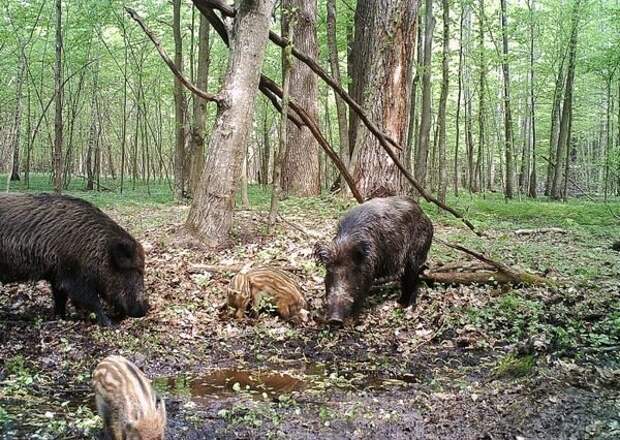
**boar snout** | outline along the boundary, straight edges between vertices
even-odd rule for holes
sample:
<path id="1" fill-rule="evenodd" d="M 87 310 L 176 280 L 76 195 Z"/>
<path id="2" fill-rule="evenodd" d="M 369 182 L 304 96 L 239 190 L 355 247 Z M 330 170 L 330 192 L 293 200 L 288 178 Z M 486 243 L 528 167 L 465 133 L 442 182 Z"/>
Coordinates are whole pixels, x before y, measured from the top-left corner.
<path id="1" fill-rule="evenodd" d="M 140 303 L 136 303 L 131 306 L 127 311 L 127 315 L 130 317 L 138 318 L 143 317 L 145 316 L 150 308 L 149 304 L 147 302 L 144 302 Z"/>

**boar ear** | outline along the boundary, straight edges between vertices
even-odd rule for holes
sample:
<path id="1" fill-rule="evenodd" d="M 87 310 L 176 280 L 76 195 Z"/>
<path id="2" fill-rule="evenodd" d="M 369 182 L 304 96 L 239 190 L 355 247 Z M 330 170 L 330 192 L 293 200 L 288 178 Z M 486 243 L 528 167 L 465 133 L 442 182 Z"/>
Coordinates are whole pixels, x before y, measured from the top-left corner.
<path id="1" fill-rule="evenodd" d="M 316 242 L 313 248 L 313 256 L 316 261 L 324 265 L 327 265 L 331 259 L 332 255 L 331 248 L 330 250 L 329 246 L 321 242 Z"/>
<path id="2" fill-rule="evenodd" d="M 112 243 L 110 247 L 111 258 L 113 263 L 117 268 L 122 269 L 131 269 L 136 266 L 135 261 L 135 248 L 134 244 L 126 240 L 119 240 Z"/>
<path id="3" fill-rule="evenodd" d="M 355 243 L 352 249 L 352 256 L 353 260 L 356 264 L 360 264 L 364 262 L 370 252 L 370 243 L 366 241 L 362 241 Z"/>

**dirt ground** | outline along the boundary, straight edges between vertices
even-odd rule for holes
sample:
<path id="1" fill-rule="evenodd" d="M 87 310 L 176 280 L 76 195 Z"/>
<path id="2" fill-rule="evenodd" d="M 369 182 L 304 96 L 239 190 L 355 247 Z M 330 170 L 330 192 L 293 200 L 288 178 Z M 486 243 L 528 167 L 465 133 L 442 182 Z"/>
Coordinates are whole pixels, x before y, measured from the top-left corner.
<path id="1" fill-rule="evenodd" d="M 558 287 L 460 286 L 422 286 L 416 309 L 404 310 L 396 305 L 397 290 L 389 287 L 376 291 L 360 316 L 338 332 L 329 331 L 322 319 L 324 300 L 322 270 L 310 259 L 314 240 L 331 236 L 343 207 L 300 206 L 285 209 L 275 235 L 267 236 L 263 212 L 238 211 L 234 237 L 228 247 L 208 252 L 178 235 L 187 207 L 116 208 L 107 211 L 142 241 L 147 253 L 146 283 L 153 309 L 146 318 L 124 320 L 108 330 L 97 327 L 92 318 L 73 315 L 65 321 L 53 320 L 51 295 L 45 283 L 0 286 L 0 439 L 66 439 L 97 438 L 100 428 L 89 383 L 91 371 L 101 358 L 112 353 L 123 354 L 144 370 L 167 401 L 169 439 L 323 438 L 328 439 L 620 439 L 620 255 L 609 249 L 599 233 L 577 228 L 565 234 L 540 234 L 524 238 L 512 234 L 507 226 L 485 229 L 491 239 L 481 243 L 454 223 L 435 218 L 437 236 L 474 244 L 511 264 L 518 264 L 556 280 Z M 309 304 L 309 319 L 297 326 L 267 314 L 239 323 L 221 308 L 225 287 L 233 273 L 189 273 L 194 264 L 227 264 L 248 263 L 295 267 Z M 467 258 L 434 244 L 430 261 L 431 266 Z"/>

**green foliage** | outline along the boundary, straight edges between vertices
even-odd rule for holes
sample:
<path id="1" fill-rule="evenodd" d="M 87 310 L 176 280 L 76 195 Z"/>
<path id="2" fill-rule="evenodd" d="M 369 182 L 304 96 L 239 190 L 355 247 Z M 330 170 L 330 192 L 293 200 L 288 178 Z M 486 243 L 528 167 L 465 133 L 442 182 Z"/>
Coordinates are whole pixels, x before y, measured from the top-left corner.
<path id="1" fill-rule="evenodd" d="M 510 377 L 517 378 L 530 375 L 535 365 L 535 359 L 533 355 L 520 356 L 516 356 L 512 354 L 508 354 L 499 360 L 494 369 L 495 375 L 499 377 Z"/>

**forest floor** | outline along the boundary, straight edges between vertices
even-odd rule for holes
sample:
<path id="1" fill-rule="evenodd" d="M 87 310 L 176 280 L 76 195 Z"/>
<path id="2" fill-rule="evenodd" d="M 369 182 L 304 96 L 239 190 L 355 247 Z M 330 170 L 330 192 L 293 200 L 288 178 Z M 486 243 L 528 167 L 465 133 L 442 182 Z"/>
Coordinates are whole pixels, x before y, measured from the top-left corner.
<path id="1" fill-rule="evenodd" d="M 64 321 L 52 319 L 52 297 L 45 283 L 0 285 L 0 439 L 66 439 L 97 438 L 101 425 L 95 411 L 89 376 L 97 362 L 110 353 L 120 353 L 135 362 L 153 381 L 167 402 L 169 439 L 325 438 L 330 439 L 620 439 L 620 255 L 609 247 L 620 235 L 620 223 L 607 208 L 620 212 L 620 202 L 605 205 L 576 200 L 567 204 L 524 201 L 505 202 L 498 197 L 452 199 L 489 238 L 480 240 L 455 221 L 425 205 L 435 224 L 437 236 L 460 242 L 512 265 L 557 279 L 557 287 L 461 286 L 422 286 L 415 309 L 405 311 L 396 305 L 397 290 L 387 287 L 373 296 L 359 317 L 337 332 L 331 332 L 322 321 L 324 301 L 322 270 L 311 259 L 311 248 L 316 238 L 330 239 L 347 204 L 337 198 L 288 199 L 283 203 L 281 220 L 273 234 L 266 234 L 267 193 L 252 187 L 251 210 L 236 211 L 233 240 L 219 251 L 206 251 L 178 238 L 189 208 L 159 198 L 79 194 L 94 201 L 141 240 L 147 252 L 146 284 L 153 309 L 146 318 L 125 320 L 108 329 L 74 315 Z M 309 304 L 309 320 L 296 326 L 268 314 L 239 323 L 220 308 L 231 273 L 189 273 L 190 266 L 201 263 L 225 265 L 243 263 L 295 266 Z M 430 257 L 430 266 L 468 258 L 434 243 Z M 561 227 L 568 232 L 516 236 L 516 228 Z"/>

